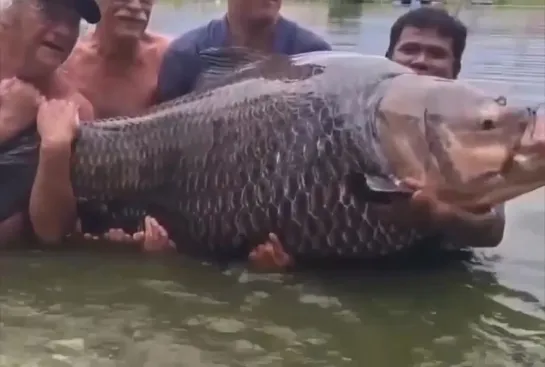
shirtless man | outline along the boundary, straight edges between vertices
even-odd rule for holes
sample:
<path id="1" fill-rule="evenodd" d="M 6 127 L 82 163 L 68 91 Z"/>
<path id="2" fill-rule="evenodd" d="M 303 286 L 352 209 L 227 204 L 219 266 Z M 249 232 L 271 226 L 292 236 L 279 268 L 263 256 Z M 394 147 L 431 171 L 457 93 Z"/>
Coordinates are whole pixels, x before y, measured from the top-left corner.
<path id="1" fill-rule="evenodd" d="M 69 173 L 68 165 L 63 163 L 70 151 L 69 146 L 61 145 L 62 136 L 46 126 L 54 126 L 73 112 L 72 121 L 67 122 L 74 125 L 76 114 L 85 119 L 93 119 L 93 110 L 91 104 L 69 84 L 65 74 L 59 71 L 59 67 L 66 59 L 72 50 L 79 34 L 79 25 L 82 18 L 91 23 L 96 23 L 100 18 L 100 12 L 94 0 L 15 0 L 0 12 L 0 117 L 0 145 L 32 124 L 37 117 L 38 129 L 42 139 L 38 169 L 32 191 L 28 213 L 30 221 L 37 236 L 46 240 L 52 237 L 50 216 L 42 214 L 50 208 L 61 208 L 59 216 L 71 216 Z M 26 213 L 25 208 L 21 208 L 20 212 L 0 223 L 0 245 L 23 234 Z M 52 192 L 58 193 L 53 202 L 48 194 Z M 66 176 L 67 185 L 61 181 Z"/>
<path id="2" fill-rule="evenodd" d="M 3 51 L 0 56 L 1 77 L 6 78 L 0 84 L 0 144 L 29 126 L 35 118 L 40 103 L 37 121 L 38 130 L 42 138 L 39 166 L 32 190 L 28 214 L 35 236 L 45 243 L 58 243 L 67 234 L 72 233 L 77 216 L 77 209 L 70 182 L 69 162 L 72 142 L 78 117 L 85 120 L 94 118 L 93 106 L 68 81 L 69 76 L 58 68 L 71 52 L 78 37 L 80 19 L 84 18 L 92 24 L 100 20 L 100 11 L 94 0 L 18 0 L 0 13 L 0 46 Z M 152 218 L 145 218 L 145 230 L 129 237 L 138 244 L 142 244 L 145 250 L 153 249 L 156 244 L 168 245 L 168 236 Z M 25 211 L 23 207 L 20 212 L 0 223 L 0 245 L 20 236 L 25 228 Z M 114 230 L 110 240 L 127 240 L 127 236 Z M 43 103 L 43 99 L 59 99 Z"/>
<path id="3" fill-rule="evenodd" d="M 93 105 L 95 118 L 106 118 L 135 115 L 156 103 L 157 95 L 157 76 L 161 60 L 169 42 L 168 38 L 146 31 L 154 0 L 100 0 L 99 5 L 103 16 L 93 33 L 83 37 L 76 45 L 72 53 L 62 68 L 70 77 L 71 82 Z M 163 247 L 170 250 L 168 235 L 155 219 L 148 217 L 144 221 L 144 230 L 131 234 L 126 233 L 120 229 L 111 229 L 105 235 L 106 239 L 128 242 L 136 242 L 143 241 L 145 250 L 151 250 Z M 65 228 L 66 215 L 56 215 L 58 222 L 57 228 Z M 76 199 L 72 198 L 73 206 Z"/>
<path id="4" fill-rule="evenodd" d="M 95 118 L 136 115 L 157 102 L 157 83 L 159 67 L 169 43 L 168 38 L 146 31 L 154 0 L 100 0 L 99 4 L 102 12 L 102 19 L 98 24 L 94 32 L 84 37 L 77 45 L 64 66 L 78 90 L 89 99 L 95 110 Z"/>
<path id="5" fill-rule="evenodd" d="M 65 68 L 80 91 L 93 103 L 97 117 L 108 117 L 137 114 L 152 104 L 189 92 L 191 87 L 186 79 L 194 80 L 197 76 L 193 56 L 197 58 L 196 47 L 228 46 L 227 39 L 236 44 L 257 48 L 269 45 L 282 53 L 294 53 L 331 48 L 327 43 L 317 36 L 278 15 L 281 1 L 258 2 L 246 0 L 229 0 L 226 18 L 216 20 L 181 37 L 169 50 L 161 67 L 161 78 L 157 79 L 160 63 L 168 45 L 168 39 L 147 32 L 146 28 L 154 1 L 138 0 L 102 0 L 100 4 L 103 16 L 94 33 L 84 38 L 76 47 L 72 55 L 65 64 Z M 165 242 L 166 231 L 152 218 L 148 218 L 150 231 L 156 234 L 157 244 L 154 249 L 169 248 L 158 245 Z M 107 238 L 130 240 L 134 237 L 116 228 L 106 234 Z M 179 45 L 185 45 L 190 55 L 189 59 L 178 59 Z M 224 33 L 212 37 L 206 30 L 213 25 L 222 29 Z M 231 20 L 227 31 L 227 16 Z M 142 231 L 135 235 L 141 237 Z M 265 42 L 269 37 L 271 42 Z"/>

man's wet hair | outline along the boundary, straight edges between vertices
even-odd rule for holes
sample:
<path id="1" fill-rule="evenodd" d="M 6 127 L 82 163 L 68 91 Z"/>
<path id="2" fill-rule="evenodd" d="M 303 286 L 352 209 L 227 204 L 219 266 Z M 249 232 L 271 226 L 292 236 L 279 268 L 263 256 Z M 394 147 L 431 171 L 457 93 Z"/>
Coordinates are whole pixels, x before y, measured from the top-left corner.
<path id="1" fill-rule="evenodd" d="M 467 34 L 467 27 L 460 21 L 456 18 L 452 16 L 445 10 L 440 8 L 426 6 L 413 10 L 409 11 L 397 19 L 391 28 L 389 44 L 385 57 L 391 59 L 395 47 L 398 42 L 402 32 L 407 27 L 412 27 L 420 29 L 431 29 L 435 30 L 443 37 L 452 39 L 454 61 L 453 70 L 454 77 L 456 78 L 460 72 L 462 55 L 465 49 Z"/>

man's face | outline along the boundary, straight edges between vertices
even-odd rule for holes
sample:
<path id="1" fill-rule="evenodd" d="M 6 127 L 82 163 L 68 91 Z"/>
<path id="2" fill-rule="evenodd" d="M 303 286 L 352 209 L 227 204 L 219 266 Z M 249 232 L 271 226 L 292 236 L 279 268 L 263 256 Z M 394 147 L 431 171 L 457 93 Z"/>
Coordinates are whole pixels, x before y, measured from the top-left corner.
<path id="1" fill-rule="evenodd" d="M 242 16 L 240 17 L 251 23 L 268 23 L 274 21 L 278 15 L 282 4 L 282 0 L 229 0 L 229 7 L 232 9 L 236 9 L 236 12 Z"/>
<path id="2" fill-rule="evenodd" d="M 435 29 L 422 29 L 410 26 L 406 26 L 402 31 L 398 41 L 394 48 L 392 55 L 392 60 L 398 63 L 409 67 L 419 74 L 428 75 L 452 79 L 454 78 L 454 73 L 453 69 L 454 63 L 454 56 L 452 51 L 453 45 L 452 39 L 441 36 Z"/>
<path id="3" fill-rule="evenodd" d="M 73 48 L 79 35 L 80 16 L 72 6 L 72 0 L 32 0 L 21 16 L 21 45 L 24 49 L 24 60 L 21 72 L 24 76 L 33 77 L 50 73 L 56 69 L 67 59 Z"/>
<path id="4" fill-rule="evenodd" d="M 111 32 L 116 36 L 120 38 L 131 39 L 138 39 L 143 35 L 147 27 L 155 0 L 102 0 L 101 4 L 101 8 L 104 15 L 103 17 L 107 22 Z"/>

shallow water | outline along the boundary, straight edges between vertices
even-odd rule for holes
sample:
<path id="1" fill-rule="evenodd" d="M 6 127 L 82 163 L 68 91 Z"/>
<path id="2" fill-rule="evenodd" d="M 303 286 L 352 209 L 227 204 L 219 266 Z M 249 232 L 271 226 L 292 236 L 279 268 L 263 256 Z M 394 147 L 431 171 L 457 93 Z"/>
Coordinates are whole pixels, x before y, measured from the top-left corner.
<path id="1" fill-rule="evenodd" d="M 1 258 L 0 300 L 1 304 L 0 366 L 125 366 L 129 367 L 208 366 L 329 366 L 334 367 L 475 366 L 490 367 L 543 365 L 545 355 L 545 191 L 539 190 L 511 202 L 507 206 L 508 225 L 503 243 L 498 248 L 477 252 L 472 261 L 447 260 L 432 256 L 413 266 L 379 273 L 256 275 L 239 268 L 224 271 L 185 259 L 153 260 L 130 256 L 57 254 L 13 255 Z M 460 15 L 471 27 L 462 75 L 482 87 L 501 93 L 520 102 L 541 102 L 545 97 L 545 64 L 544 7 L 524 10 L 501 10 L 481 9 L 463 10 Z M 365 53 L 383 53 L 387 45 L 389 25 L 406 9 L 392 6 L 372 7 L 344 6 L 328 7 L 327 2 L 285 2 L 284 13 L 322 34 L 337 48 L 359 50 Z M 165 3 L 156 7 L 151 28 L 175 35 L 223 13 L 224 2 L 201 2 L 175 7 Z"/>

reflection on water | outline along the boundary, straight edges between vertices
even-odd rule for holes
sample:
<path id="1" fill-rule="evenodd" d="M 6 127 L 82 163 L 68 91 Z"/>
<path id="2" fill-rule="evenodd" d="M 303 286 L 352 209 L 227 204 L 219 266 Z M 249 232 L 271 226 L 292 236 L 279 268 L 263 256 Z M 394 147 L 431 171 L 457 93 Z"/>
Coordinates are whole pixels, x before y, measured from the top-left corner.
<path id="1" fill-rule="evenodd" d="M 545 359 L 545 192 L 540 190 L 512 202 L 507 207 L 508 225 L 504 241 L 499 248 L 479 252 L 471 262 L 447 261 L 432 254 L 419 265 L 387 272 L 308 275 L 255 275 L 240 269 L 221 270 L 184 259 L 165 261 L 119 256 L 36 254 L 1 258 L 0 300 L 1 304 L 0 366 L 191 366 L 370 366 L 375 367 L 420 366 L 539 366 Z M 533 11 L 513 10 L 465 10 L 459 14 L 471 27 L 462 75 L 482 87 L 521 102 L 540 102 L 545 95 L 545 50 L 544 21 Z M 383 53 L 387 45 L 389 26 L 405 9 L 391 6 L 330 5 L 326 2 L 286 2 L 283 13 L 304 23 L 328 39 L 338 49 L 357 49 L 365 53 Z M 186 2 L 179 6 L 160 4 L 154 12 L 151 28 L 175 35 L 223 13 L 224 2 Z"/>
<path id="2" fill-rule="evenodd" d="M 319 277 L 306 275 L 256 276 L 239 269 L 220 272 L 213 268 L 183 260 L 166 263 L 127 259 L 28 256 L 1 260 L 7 276 L 3 279 L 4 295 L 3 351 L 16 366 L 15 360 L 28 360 L 30 355 L 42 362 L 65 359 L 74 365 L 92 360 L 103 366 L 302 366 L 311 361 L 313 366 L 358 366 L 367 361 L 374 366 L 418 366 L 435 361 L 444 361 L 450 364 L 496 366 L 512 360 L 536 361 L 545 357 L 540 348 L 545 336 L 545 312 L 529 293 L 515 291 L 498 284 L 492 271 L 493 259 L 485 260 L 471 267 L 456 264 L 424 271 L 400 271 L 387 274 L 344 275 L 326 274 Z"/>

